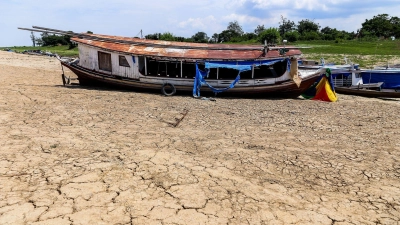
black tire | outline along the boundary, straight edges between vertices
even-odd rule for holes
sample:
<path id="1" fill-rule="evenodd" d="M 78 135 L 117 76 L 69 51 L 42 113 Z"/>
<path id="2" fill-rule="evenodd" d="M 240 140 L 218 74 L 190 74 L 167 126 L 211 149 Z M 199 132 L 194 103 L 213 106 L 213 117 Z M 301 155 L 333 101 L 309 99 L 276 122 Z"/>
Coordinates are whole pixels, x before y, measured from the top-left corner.
<path id="1" fill-rule="evenodd" d="M 170 83 L 165 83 L 162 85 L 161 92 L 162 94 L 166 96 L 171 96 L 175 94 L 176 93 L 176 89 L 174 85 Z"/>

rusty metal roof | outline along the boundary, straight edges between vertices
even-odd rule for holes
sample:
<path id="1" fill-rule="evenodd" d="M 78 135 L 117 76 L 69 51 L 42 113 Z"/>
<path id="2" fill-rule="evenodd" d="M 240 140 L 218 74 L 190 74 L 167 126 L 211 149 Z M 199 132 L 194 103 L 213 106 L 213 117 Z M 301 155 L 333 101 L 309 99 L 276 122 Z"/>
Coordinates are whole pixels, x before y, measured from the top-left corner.
<path id="1" fill-rule="evenodd" d="M 31 28 L 17 28 L 24 30 L 43 32 L 65 35 L 72 36 L 71 40 L 78 43 L 87 45 L 108 51 L 112 51 L 135 55 L 140 55 L 157 58 L 195 60 L 244 60 L 269 59 L 296 56 L 301 55 L 301 51 L 297 47 L 286 46 L 286 52 L 283 56 L 279 50 L 285 47 L 266 47 L 259 45 L 246 45 L 224 44 L 193 43 L 183 42 L 175 42 L 156 40 L 151 40 L 127 37 L 82 33 L 77 33 L 70 31 L 65 31 L 49 28 L 34 26 Z"/>
<path id="2" fill-rule="evenodd" d="M 190 59 L 211 60 L 243 60 L 266 59 L 295 56 L 301 54 L 300 50 L 293 47 L 287 46 L 288 52 L 284 55 L 279 55 L 279 47 L 271 48 L 263 57 L 264 46 L 258 45 L 213 44 L 203 43 L 174 42 L 168 41 L 133 38 L 116 36 L 92 34 L 84 34 L 71 38 L 72 41 L 102 49 L 106 51 L 114 51 L 128 54 L 162 58 Z"/>

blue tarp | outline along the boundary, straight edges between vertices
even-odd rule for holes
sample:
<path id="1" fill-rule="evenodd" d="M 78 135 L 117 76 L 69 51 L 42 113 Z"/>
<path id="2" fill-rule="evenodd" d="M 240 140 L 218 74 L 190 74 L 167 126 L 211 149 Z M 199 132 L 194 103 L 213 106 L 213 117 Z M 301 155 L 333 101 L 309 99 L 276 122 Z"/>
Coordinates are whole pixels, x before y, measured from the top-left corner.
<path id="1" fill-rule="evenodd" d="M 234 81 L 227 87 L 222 89 L 217 89 L 213 87 L 205 81 L 205 79 L 208 75 L 208 70 L 204 71 L 201 71 L 198 67 L 197 62 L 196 65 L 196 76 L 194 81 L 193 94 L 194 97 L 200 97 L 200 90 L 202 85 L 204 84 L 208 86 L 214 93 L 219 93 L 227 90 L 234 87 L 236 83 L 240 80 L 240 72 L 242 71 L 239 71 L 238 75 Z"/>
<path id="2" fill-rule="evenodd" d="M 206 85 L 215 93 L 219 93 L 225 91 L 234 87 L 236 83 L 240 80 L 240 72 L 252 70 L 252 66 L 272 65 L 278 62 L 282 62 L 286 60 L 287 64 L 287 70 L 290 71 L 290 59 L 276 59 L 274 60 L 270 60 L 248 61 L 219 61 L 205 62 L 205 71 L 201 71 L 198 67 L 198 65 L 196 62 L 196 75 L 194 83 L 193 92 L 193 97 L 200 97 L 200 91 L 202 84 Z M 211 68 L 222 68 L 233 69 L 238 70 L 238 74 L 236 78 L 228 87 L 220 89 L 216 89 L 206 82 L 205 77 L 206 79 Z"/>

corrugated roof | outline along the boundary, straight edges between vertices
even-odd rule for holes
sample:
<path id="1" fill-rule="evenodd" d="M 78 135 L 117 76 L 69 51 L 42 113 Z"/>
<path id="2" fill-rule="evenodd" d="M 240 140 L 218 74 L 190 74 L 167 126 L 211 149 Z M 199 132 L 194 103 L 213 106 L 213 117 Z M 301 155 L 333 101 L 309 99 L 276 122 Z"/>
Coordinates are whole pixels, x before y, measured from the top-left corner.
<path id="1" fill-rule="evenodd" d="M 72 41 L 83 44 L 106 50 L 120 52 L 135 55 L 141 55 L 160 58 L 194 59 L 207 60 L 242 60 L 265 59 L 284 57 L 284 56 L 279 54 L 279 49 L 277 48 L 270 49 L 263 57 L 263 51 L 264 47 L 260 45 L 245 45 L 223 44 L 193 43 L 142 39 L 116 36 L 92 34 L 84 34 L 81 36 L 71 38 Z M 287 56 L 301 55 L 301 50 L 291 47 L 286 47 L 290 50 L 284 55 Z"/>

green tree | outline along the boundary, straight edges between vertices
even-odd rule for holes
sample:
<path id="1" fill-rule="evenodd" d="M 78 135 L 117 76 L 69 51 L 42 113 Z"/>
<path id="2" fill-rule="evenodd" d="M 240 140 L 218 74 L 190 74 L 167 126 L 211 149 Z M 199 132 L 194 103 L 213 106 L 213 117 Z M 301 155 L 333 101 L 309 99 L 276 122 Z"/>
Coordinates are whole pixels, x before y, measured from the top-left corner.
<path id="1" fill-rule="evenodd" d="M 213 42 L 216 42 L 214 43 L 218 42 L 219 35 L 216 33 L 214 33 L 212 37 Z"/>
<path id="2" fill-rule="evenodd" d="M 281 37 L 278 29 L 276 28 L 268 28 L 260 33 L 258 37 L 259 42 L 263 44 L 265 40 L 266 41 L 270 44 L 273 43 L 279 43 Z"/>
<path id="3" fill-rule="evenodd" d="M 254 33 L 258 36 L 261 32 L 265 30 L 265 29 L 264 25 L 258 25 L 256 29 L 255 28 Z"/>
<path id="4" fill-rule="evenodd" d="M 155 34 L 150 34 L 145 36 L 146 39 L 155 40 L 159 40 L 159 38 L 161 35 L 161 33 L 153 33 Z"/>
<path id="5" fill-rule="evenodd" d="M 207 43 L 209 38 L 205 32 L 197 32 L 196 34 L 191 37 L 194 41 L 194 42 L 203 43 Z"/>
<path id="6" fill-rule="evenodd" d="M 398 17 L 393 17 L 390 20 L 391 25 L 392 23 L 392 35 L 396 37 L 396 38 L 400 38 L 400 18 Z"/>
<path id="7" fill-rule="evenodd" d="M 279 30 L 280 34 L 282 37 L 284 36 L 286 32 L 290 32 L 294 30 L 296 30 L 296 26 L 294 22 L 289 20 L 288 19 L 283 17 L 282 15 L 281 17 L 281 21 L 279 26 Z"/>
<path id="8" fill-rule="evenodd" d="M 243 41 L 256 40 L 258 36 L 257 34 L 253 33 L 249 32 L 251 33 L 245 33 L 241 36 L 241 40 Z"/>
<path id="9" fill-rule="evenodd" d="M 369 34 L 378 37 L 384 37 L 386 38 L 390 36 L 392 28 L 392 24 L 390 22 L 390 18 L 388 14 L 380 14 L 376 16 L 369 20 L 367 18 L 366 20 L 362 25 L 361 31 L 364 37 L 364 34 Z"/>
<path id="10" fill-rule="evenodd" d="M 36 38 L 34 34 L 34 32 L 31 32 L 30 38 L 32 42 L 32 46 L 35 47 L 36 43 Z"/>
<path id="11" fill-rule="evenodd" d="M 308 32 L 304 32 L 301 36 L 300 39 L 309 41 L 310 40 L 319 40 L 320 38 L 320 36 L 318 32 L 314 31 L 306 31 Z"/>
<path id="12" fill-rule="evenodd" d="M 400 37 L 400 18 L 396 17 L 391 17 L 387 14 L 380 14 L 376 16 L 369 20 L 367 18 L 366 20 L 362 25 L 361 32 L 360 32 L 362 37 L 368 36 L 368 35 L 387 38 L 391 36 Z"/>
<path id="13" fill-rule="evenodd" d="M 227 29 L 228 30 L 239 35 L 243 35 L 244 33 L 244 32 L 242 28 L 238 22 L 239 21 L 232 21 L 234 22 L 229 22 Z"/>
<path id="14" fill-rule="evenodd" d="M 321 35 L 322 39 L 327 40 L 335 40 L 337 37 L 339 33 L 339 31 L 337 31 L 334 27 L 333 29 L 327 26 L 327 27 L 322 28 L 321 31 Z"/>
<path id="15" fill-rule="evenodd" d="M 298 40 L 299 40 L 300 36 L 299 32 L 295 30 L 291 31 L 286 32 L 283 38 L 290 42 L 294 42 Z"/>
<path id="16" fill-rule="evenodd" d="M 298 32 L 302 35 L 307 32 L 314 32 L 318 33 L 320 28 L 319 24 L 316 23 L 310 20 L 306 19 L 298 22 L 298 24 L 297 28 Z"/>
<path id="17" fill-rule="evenodd" d="M 176 36 L 175 39 L 175 41 L 181 42 L 185 42 L 186 40 L 186 38 L 178 36 Z"/>
<path id="18" fill-rule="evenodd" d="M 232 30 L 225 30 L 221 32 L 218 36 L 218 42 L 227 42 L 231 41 L 232 38 L 240 36 L 238 33 Z"/>
<path id="19" fill-rule="evenodd" d="M 42 46 L 43 44 L 42 38 L 37 37 L 35 40 L 36 41 L 36 45 L 38 46 Z"/>
<path id="20" fill-rule="evenodd" d="M 175 41 L 175 38 L 173 34 L 169 32 L 164 32 L 166 33 L 161 34 L 159 38 L 159 40 L 171 41 Z"/>
<path id="21" fill-rule="evenodd" d="M 65 35 L 58 35 L 52 34 L 54 35 L 48 35 L 48 33 L 42 33 L 42 39 L 41 37 L 42 42 L 42 46 L 48 46 L 65 45 L 69 45 L 70 49 L 74 47 L 75 47 L 70 40 L 71 36 Z"/>

